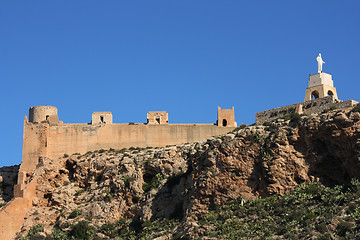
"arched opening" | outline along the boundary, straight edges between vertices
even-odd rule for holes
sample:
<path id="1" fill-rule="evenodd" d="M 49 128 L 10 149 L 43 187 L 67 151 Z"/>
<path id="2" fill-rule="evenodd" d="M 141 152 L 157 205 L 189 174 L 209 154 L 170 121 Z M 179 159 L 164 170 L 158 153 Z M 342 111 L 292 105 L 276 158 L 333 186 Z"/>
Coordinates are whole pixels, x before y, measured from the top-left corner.
<path id="1" fill-rule="evenodd" d="M 332 91 L 330 90 L 327 92 L 328 96 L 333 96 L 334 95 Z"/>
<path id="2" fill-rule="evenodd" d="M 314 90 L 311 94 L 311 99 L 318 99 L 319 97 L 319 92 L 315 90 L 315 92 Z"/>
<path id="3" fill-rule="evenodd" d="M 227 120 L 225 119 L 223 119 L 222 125 L 225 126 L 227 126 Z"/>

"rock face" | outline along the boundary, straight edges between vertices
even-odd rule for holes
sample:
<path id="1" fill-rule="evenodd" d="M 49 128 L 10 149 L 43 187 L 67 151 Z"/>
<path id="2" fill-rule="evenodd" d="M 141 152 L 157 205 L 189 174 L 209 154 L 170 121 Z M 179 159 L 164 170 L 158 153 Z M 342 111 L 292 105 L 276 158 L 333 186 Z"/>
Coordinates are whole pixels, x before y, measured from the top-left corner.
<path id="1" fill-rule="evenodd" d="M 38 181 L 37 196 L 33 203 L 33 209 L 28 216 L 23 230 L 42 222 L 46 231 L 50 231 L 53 225 L 71 224 L 85 218 L 97 225 L 123 218 L 135 221 L 144 221 L 160 217 L 184 219 L 189 224 L 187 229 L 191 229 L 192 224 L 203 214 L 227 201 L 241 198 L 246 201 L 260 196 L 264 197 L 274 194 L 283 194 L 290 191 L 299 183 L 318 181 L 326 185 L 345 183 L 354 177 L 360 177 L 360 113 L 340 110 L 313 116 L 294 117 L 290 120 L 279 120 L 268 126 L 250 126 L 219 137 L 214 137 L 201 142 L 155 149 L 142 149 L 104 150 L 58 159 L 45 159 L 43 173 Z"/>
<path id="2" fill-rule="evenodd" d="M 3 204 L 13 198 L 14 185 L 16 184 L 18 175 L 19 165 L 15 165 L 17 166 L 5 167 L 0 168 L 0 204 Z"/>

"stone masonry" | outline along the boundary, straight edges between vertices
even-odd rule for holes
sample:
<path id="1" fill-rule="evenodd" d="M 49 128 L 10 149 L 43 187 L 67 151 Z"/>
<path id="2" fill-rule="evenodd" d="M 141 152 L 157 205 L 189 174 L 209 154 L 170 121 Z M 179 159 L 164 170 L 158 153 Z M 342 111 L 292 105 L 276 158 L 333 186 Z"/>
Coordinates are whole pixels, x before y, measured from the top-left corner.
<path id="1" fill-rule="evenodd" d="M 334 96 L 326 96 L 328 97 L 320 98 L 303 102 L 285 106 L 264 111 L 256 113 L 256 124 L 262 124 L 279 118 L 283 118 L 288 115 L 295 114 L 297 106 L 301 105 L 303 114 L 321 113 L 322 112 L 331 109 L 344 108 L 351 107 L 357 104 L 358 102 L 353 100 L 343 101 L 336 100 Z"/>

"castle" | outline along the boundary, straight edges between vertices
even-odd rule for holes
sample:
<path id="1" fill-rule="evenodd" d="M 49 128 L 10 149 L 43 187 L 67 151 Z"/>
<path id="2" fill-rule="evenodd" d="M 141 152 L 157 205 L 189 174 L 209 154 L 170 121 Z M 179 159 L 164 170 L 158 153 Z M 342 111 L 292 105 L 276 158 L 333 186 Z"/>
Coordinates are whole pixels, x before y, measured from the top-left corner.
<path id="1" fill-rule="evenodd" d="M 113 123 L 112 112 L 93 112 L 91 123 L 70 124 L 59 121 L 57 108 L 52 106 L 36 106 L 29 109 L 29 119 L 24 116 L 23 151 L 22 162 L 18 176 L 18 182 L 14 189 L 14 199 L 0 210 L 0 239 L 8 239 L 21 229 L 27 210 L 32 208 L 32 201 L 36 194 L 36 185 L 37 177 L 35 173 L 42 164 L 42 158 L 47 157 L 54 160 L 67 154 L 81 153 L 102 149 L 117 149 L 133 147 L 159 147 L 199 141 L 214 136 L 228 133 L 237 127 L 234 115 L 234 109 L 222 109 L 218 106 L 218 118 L 215 124 L 173 124 L 169 123 L 168 113 L 164 111 L 152 111 L 147 113 L 147 123 Z M 305 114 L 320 113 L 329 109 L 351 107 L 359 102 L 353 100 L 343 101 L 338 99 L 337 92 L 330 74 L 322 72 L 322 60 L 319 53 L 321 61 L 318 60 L 318 73 L 309 76 L 308 86 L 305 92 L 305 98 L 303 102 L 277 108 L 256 113 L 256 123 L 261 124 L 296 113 Z"/>
<path id="2" fill-rule="evenodd" d="M 70 124 L 59 121 L 57 108 L 52 106 L 36 106 L 29 109 L 29 121 L 25 115 L 24 123 L 23 152 L 22 164 L 19 171 L 18 180 L 14 193 L 15 197 L 19 197 L 23 196 L 23 190 L 38 165 L 43 157 L 47 157 L 54 159 L 64 156 L 64 154 L 84 153 L 100 149 L 119 149 L 133 147 L 164 147 L 168 145 L 174 145 L 199 141 L 210 137 L 227 133 L 234 129 L 237 125 L 234 115 L 234 108 L 230 109 L 222 109 L 218 106 L 218 121 L 214 124 L 170 124 L 168 121 L 168 113 L 164 111 L 152 111 L 147 113 L 147 123 L 113 123 L 112 112 L 93 112 L 91 123 Z"/>

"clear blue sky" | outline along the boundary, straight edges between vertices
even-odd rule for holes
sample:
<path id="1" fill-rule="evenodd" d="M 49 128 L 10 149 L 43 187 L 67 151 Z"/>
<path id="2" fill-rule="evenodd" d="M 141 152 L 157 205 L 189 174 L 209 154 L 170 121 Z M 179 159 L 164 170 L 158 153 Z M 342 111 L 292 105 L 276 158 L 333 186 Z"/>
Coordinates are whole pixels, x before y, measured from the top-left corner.
<path id="1" fill-rule="evenodd" d="M 20 163 L 22 151 L 23 116 L 28 114 L 29 106 L 52 105 L 58 108 L 59 118 L 66 123 L 77 123 L 90 122 L 92 111 L 112 111 L 115 122 L 146 122 L 146 112 L 154 110 L 169 111 L 169 123 L 215 123 L 217 115 L 217 106 L 224 108 L 235 107 L 235 116 L 238 123 L 254 123 L 256 112 L 303 101 L 309 75 L 317 72 L 316 55 L 321 52 L 325 63 L 323 71 L 332 74 L 339 98 L 345 100 L 352 99 L 359 100 L 360 36 L 360 1 L 287 1 L 253 1 L 173 0 L 131 1 L 111 0 L 35 1 L 0 1 L 0 75 L 1 85 L 0 104 L 1 118 L 0 166 Z"/>

